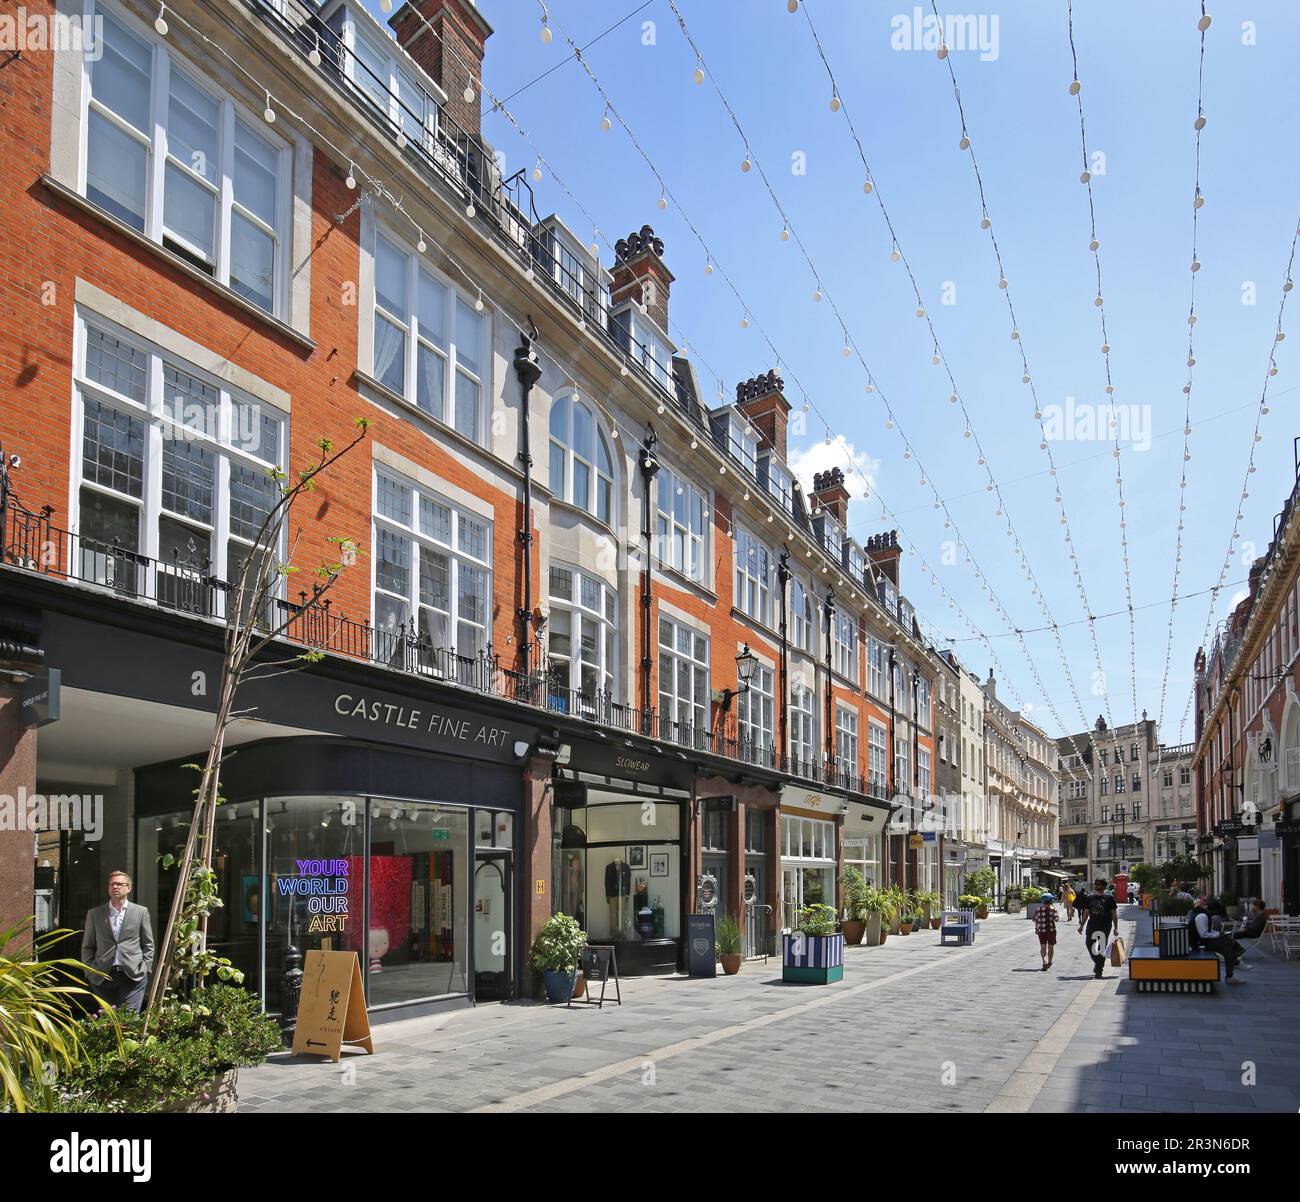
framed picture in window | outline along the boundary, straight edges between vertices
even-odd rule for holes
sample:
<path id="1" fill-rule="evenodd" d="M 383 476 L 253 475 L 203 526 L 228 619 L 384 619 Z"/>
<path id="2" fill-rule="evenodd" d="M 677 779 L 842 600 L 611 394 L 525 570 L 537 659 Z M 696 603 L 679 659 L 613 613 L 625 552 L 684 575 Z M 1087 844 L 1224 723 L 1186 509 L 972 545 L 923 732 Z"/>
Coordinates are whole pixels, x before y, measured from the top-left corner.
<path id="1" fill-rule="evenodd" d="M 653 853 L 650 857 L 650 877 L 667 877 L 669 874 L 669 853 Z"/>
<path id="2" fill-rule="evenodd" d="M 628 846 L 627 853 L 627 862 L 629 867 L 634 870 L 639 869 L 645 870 L 646 864 L 646 847 L 643 845 Z"/>

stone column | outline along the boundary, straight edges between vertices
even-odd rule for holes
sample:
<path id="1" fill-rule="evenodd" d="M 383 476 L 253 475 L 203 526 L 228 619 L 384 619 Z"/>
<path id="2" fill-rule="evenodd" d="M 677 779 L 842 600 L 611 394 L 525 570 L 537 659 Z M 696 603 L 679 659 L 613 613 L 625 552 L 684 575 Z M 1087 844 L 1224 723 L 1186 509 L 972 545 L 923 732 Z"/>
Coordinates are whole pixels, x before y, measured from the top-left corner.
<path id="1" fill-rule="evenodd" d="M 19 684 L 7 677 L 0 676 L 0 792 L 16 809 L 18 798 L 36 793 L 37 732 L 35 727 L 26 728 L 21 725 Z M 27 829 L 25 821 L 15 821 L 10 829 L 0 829 L 0 931 L 7 930 L 33 914 L 35 832 Z M 8 665 L 0 660 L 0 672 Z M 16 819 L 23 816 L 15 812 Z"/>
<path id="2" fill-rule="evenodd" d="M 552 896 L 552 854 L 553 810 L 551 802 L 551 780 L 554 760 L 535 756 L 525 765 L 522 781 L 522 804 L 516 851 L 516 871 L 519 877 L 520 902 L 516 951 L 515 982 L 520 996 L 528 996 L 533 988 L 526 956 L 533 942 L 552 913 L 555 902 Z"/>

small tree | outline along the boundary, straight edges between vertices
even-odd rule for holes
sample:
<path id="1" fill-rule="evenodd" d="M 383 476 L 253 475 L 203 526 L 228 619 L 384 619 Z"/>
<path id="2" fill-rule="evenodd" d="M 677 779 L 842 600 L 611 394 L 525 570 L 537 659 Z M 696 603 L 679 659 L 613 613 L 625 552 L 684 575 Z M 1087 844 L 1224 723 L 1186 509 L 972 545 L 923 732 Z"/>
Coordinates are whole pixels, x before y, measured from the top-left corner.
<path id="1" fill-rule="evenodd" d="M 968 894 L 984 897 L 990 897 L 996 892 L 996 875 L 990 866 L 982 866 L 968 874 L 966 884 Z"/>
<path id="2" fill-rule="evenodd" d="M 360 544 L 347 537 L 328 538 L 338 549 L 339 559 L 317 565 L 313 587 L 300 606 L 275 610 L 282 582 L 301 570 L 294 562 L 304 533 L 298 527 L 283 560 L 278 557 L 298 499 L 315 490 L 317 481 L 365 438 L 370 423 L 359 417 L 354 438 L 339 450 L 329 438 L 319 440 L 319 459 L 298 472 L 296 482 L 280 468 L 269 470 L 280 491 L 261 523 L 252 550 L 239 566 L 227 593 L 224 650 L 212 736 L 203 765 L 192 765 L 200 773 L 187 840 L 181 857 L 163 856 L 163 866 L 178 868 L 177 886 L 158 950 L 146 1011 L 145 1032 L 161 1009 L 166 995 L 190 975 L 200 987 L 214 971 L 220 980 L 242 982 L 242 974 L 225 959 L 207 951 L 207 919 L 213 910 L 222 906 L 213 865 L 215 812 L 221 803 L 220 778 L 226 738 L 231 723 L 254 712 L 254 708 L 236 709 L 235 702 L 241 684 L 293 672 L 322 659 L 333 634 L 325 599 L 342 572 L 356 561 Z M 263 656 L 292 626 L 295 638 L 308 646 L 304 652 L 276 659 Z"/>
<path id="3" fill-rule="evenodd" d="M 1166 861 L 1160 865 L 1159 872 L 1161 880 L 1177 879 L 1182 882 L 1198 882 L 1204 875 L 1204 871 L 1198 859 L 1189 855 L 1178 855 Z"/>

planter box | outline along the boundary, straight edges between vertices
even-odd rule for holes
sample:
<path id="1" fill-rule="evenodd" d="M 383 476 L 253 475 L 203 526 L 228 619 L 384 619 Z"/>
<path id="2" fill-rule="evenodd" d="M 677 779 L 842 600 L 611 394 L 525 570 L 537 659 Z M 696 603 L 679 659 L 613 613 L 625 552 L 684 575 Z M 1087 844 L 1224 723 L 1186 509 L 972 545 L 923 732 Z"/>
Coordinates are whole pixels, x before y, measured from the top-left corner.
<path id="1" fill-rule="evenodd" d="M 1044 904 L 1040 902 L 1030 902 L 1025 908 L 1026 918 L 1032 921 L 1040 908 Z"/>
<path id="2" fill-rule="evenodd" d="M 812 936 L 796 933 L 784 933 L 782 979 L 791 983 L 825 984 L 842 980 L 844 963 L 844 939 L 842 934 L 823 936 Z"/>
<path id="3" fill-rule="evenodd" d="M 162 1113 L 204 1114 L 233 1113 L 237 1111 L 237 1092 L 236 1087 L 238 1068 L 231 1068 L 206 1084 L 191 1098 L 164 1107 Z"/>
<path id="4" fill-rule="evenodd" d="M 1006 912 L 1010 914 L 1021 913 L 1021 900 L 1017 898 L 1007 900 L 1005 906 Z"/>

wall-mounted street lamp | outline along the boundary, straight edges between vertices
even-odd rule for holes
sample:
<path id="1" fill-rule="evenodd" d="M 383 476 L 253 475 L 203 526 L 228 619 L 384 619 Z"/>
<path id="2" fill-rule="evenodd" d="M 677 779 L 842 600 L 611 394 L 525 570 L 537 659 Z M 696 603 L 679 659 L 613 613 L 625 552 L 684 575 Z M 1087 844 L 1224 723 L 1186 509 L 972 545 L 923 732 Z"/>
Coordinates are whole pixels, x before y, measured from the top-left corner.
<path id="1" fill-rule="evenodd" d="M 749 650 L 747 642 L 736 658 L 738 688 L 733 690 L 728 688 L 721 691 L 721 714 L 725 714 L 734 698 L 749 691 L 754 674 L 758 665 L 758 658 Z"/>

